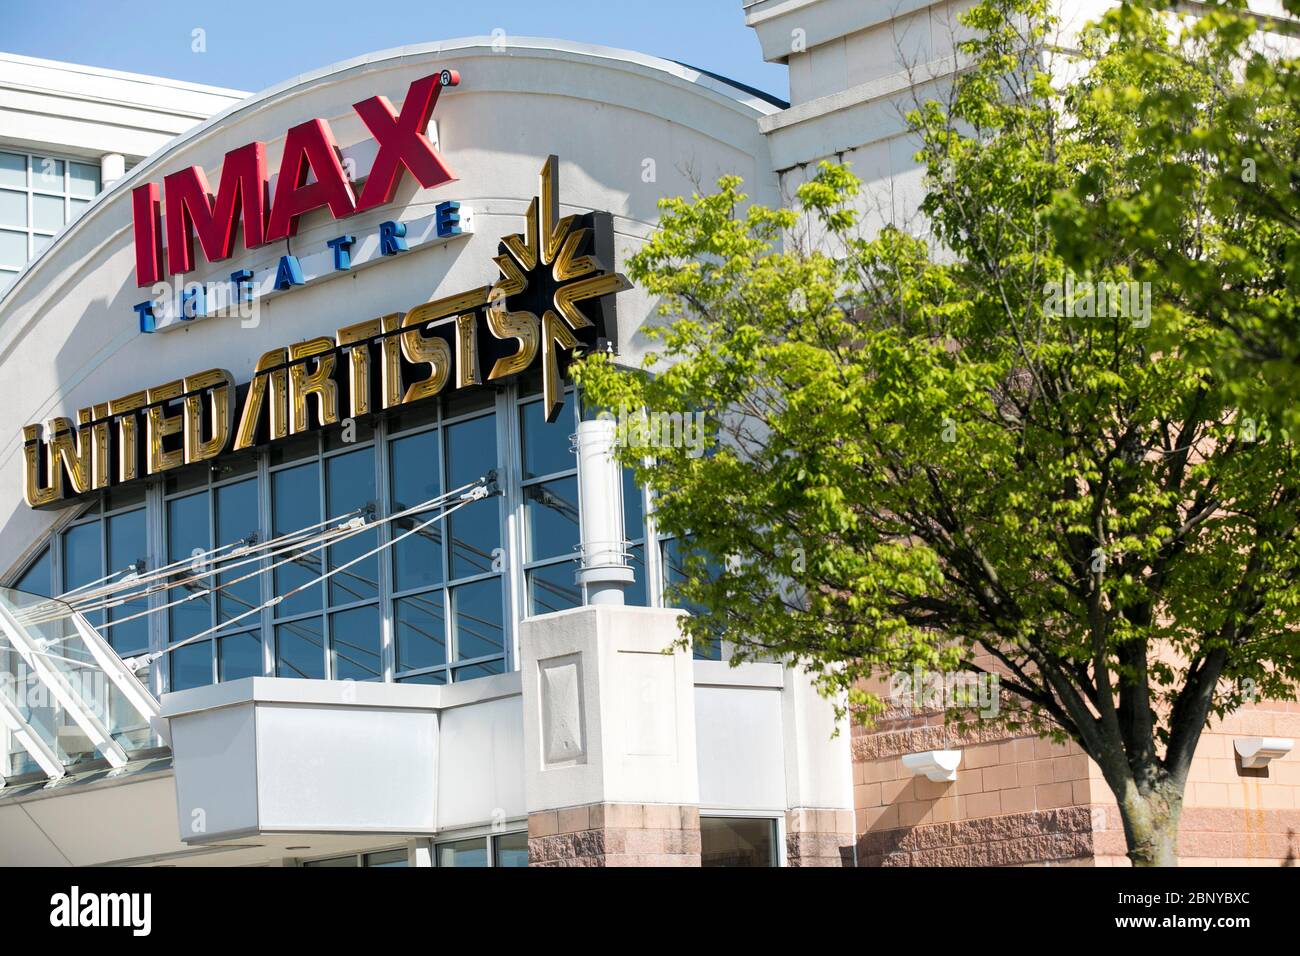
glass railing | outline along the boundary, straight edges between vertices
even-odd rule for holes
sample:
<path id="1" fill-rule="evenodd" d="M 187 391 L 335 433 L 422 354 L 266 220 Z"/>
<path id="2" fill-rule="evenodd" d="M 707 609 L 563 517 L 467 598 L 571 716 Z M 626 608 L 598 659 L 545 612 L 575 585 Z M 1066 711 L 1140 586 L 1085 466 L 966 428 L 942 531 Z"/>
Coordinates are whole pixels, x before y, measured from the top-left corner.
<path id="1" fill-rule="evenodd" d="M 0 587 L 0 714 L 13 739 L 5 774 L 12 777 L 38 769 L 55 778 L 81 762 L 103 759 L 113 766 L 121 766 L 135 754 L 159 745 L 149 719 L 159 716 L 158 702 L 85 618 L 62 601 Z"/>

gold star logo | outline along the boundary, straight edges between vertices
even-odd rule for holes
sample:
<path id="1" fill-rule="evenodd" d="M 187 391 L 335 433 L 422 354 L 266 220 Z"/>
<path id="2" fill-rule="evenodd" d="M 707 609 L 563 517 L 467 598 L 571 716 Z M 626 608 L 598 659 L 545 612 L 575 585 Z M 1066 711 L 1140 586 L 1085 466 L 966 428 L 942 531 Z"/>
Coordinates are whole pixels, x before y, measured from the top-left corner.
<path id="1" fill-rule="evenodd" d="M 486 324 L 494 338 L 519 342 L 515 353 L 497 359 L 488 376 L 489 381 L 516 375 L 530 367 L 540 349 L 542 356 L 543 396 L 546 421 L 555 421 L 563 404 L 560 362 L 561 350 L 571 351 L 581 345 L 579 336 L 594 345 L 595 322 L 579 304 L 632 288 L 630 282 L 621 274 L 608 270 L 594 253 L 592 217 L 559 216 L 558 187 L 558 156 L 550 155 L 541 169 L 539 195 L 532 200 L 527 215 L 526 233 L 503 237 L 495 260 L 502 277 L 489 288 Z"/>

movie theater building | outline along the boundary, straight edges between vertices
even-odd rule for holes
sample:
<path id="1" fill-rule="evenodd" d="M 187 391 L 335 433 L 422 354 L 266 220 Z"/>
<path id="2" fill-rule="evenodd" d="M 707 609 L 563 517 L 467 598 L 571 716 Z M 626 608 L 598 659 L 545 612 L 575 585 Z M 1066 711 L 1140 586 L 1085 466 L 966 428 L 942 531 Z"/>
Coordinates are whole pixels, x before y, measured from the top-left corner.
<path id="1" fill-rule="evenodd" d="M 338 64 L 237 102 L 167 143 L 99 194 L 15 279 L 0 305 L 3 381 L 0 528 L 6 750 L 0 799 L 0 863 L 338 864 L 803 863 L 852 851 L 851 762 L 832 709 L 799 673 L 772 663 L 729 668 L 722 647 L 670 652 L 680 611 L 663 606 L 677 543 L 656 534 L 645 495 L 609 459 L 612 425 L 584 420 L 563 372 L 574 353 L 601 347 L 638 363 L 655 303 L 620 274 L 625 261 L 654 227 L 657 201 L 736 171 L 761 202 L 779 201 L 758 119 L 780 108 L 754 92 L 666 61 L 575 44 L 514 39 L 504 53 L 478 40 L 414 46 Z"/>
<path id="2" fill-rule="evenodd" d="M 113 74 L 96 111 L 152 104 L 180 134 L 149 146 L 117 146 L 100 137 L 129 113 L 89 114 L 92 91 L 73 90 L 55 105 L 20 87 L 60 88 L 0 64 L 0 236 L 23 233 L 0 299 L 0 864 L 275 865 L 280 866 L 1105 864 L 1123 859 L 1118 813 L 1095 767 L 1076 749 L 977 726 L 959 734 L 925 701 L 902 697 L 873 729 L 841 723 L 803 673 L 777 663 L 728 664 L 726 646 L 672 649 L 681 610 L 667 605 L 681 543 L 658 533 L 651 501 L 609 458 L 612 426 L 586 414 L 564 374 L 573 357 L 597 348 L 637 367 L 657 303 L 625 278 L 627 257 L 645 242 L 658 218 L 657 201 L 705 188 L 724 172 L 743 176 L 753 200 L 782 204 L 822 158 L 851 162 L 864 181 L 868 225 L 909 220 L 924 182 L 900 118 L 912 98 L 943 87 L 960 67 L 956 13 L 969 3 L 754 0 L 742 6 L 765 57 L 789 67 L 791 104 L 658 57 L 553 40 L 514 37 L 416 45 L 353 60 L 298 77 L 254 96 Z M 1295 702 L 1260 703 L 1207 730 L 1195 762 L 1183 819 L 1183 858 L 1197 862 L 1279 864 L 1300 854 L 1300 728 Z M 63 221 L 32 219 L 39 199 L 63 201 Z M 77 117 L 79 125 L 12 120 L 10 114 Z"/>

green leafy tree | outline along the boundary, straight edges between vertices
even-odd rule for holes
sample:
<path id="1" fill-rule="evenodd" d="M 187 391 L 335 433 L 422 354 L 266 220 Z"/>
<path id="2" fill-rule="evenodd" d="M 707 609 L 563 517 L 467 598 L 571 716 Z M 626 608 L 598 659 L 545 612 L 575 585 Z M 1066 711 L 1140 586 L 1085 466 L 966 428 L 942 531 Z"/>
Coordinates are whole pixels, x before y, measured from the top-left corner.
<path id="1" fill-rule="evenodd" d="M 1258 32 L 1261 24 L 1246 13 L 1244 0 L 1234 0 L 1193 20 L 1175 43 L 1163 22 L 1143 5 L 1125 5 L 1113 11 L 1083 45 L 1086 55 L 1106 54 L 1096 69 L 1072 90 L 1067 103 L 1080 112 L 1080 125 L 1069 132 L 1083 145 L 1075 176 L 1058 202 L 1054 219 L 1060 252 L 1074 269 L 1091 269 L 1114 255 L 1103 247 L 1115 246 L 1163 276 L 1167 295 L 1181 308 L 1210 321 L 1202 349 L 1217 371 L 1234 383 L 1241 408 L 1269 415 L 1295 434 L 1300 423 L 1300 315 L 1296 293 L 1300 286 L 1300 59 L 1300 37 L 1294 27 L 1269 35 Z M 1300 16 L 1300 0 L 1283 0 L 1291 14 Z"/>
<path id="2" fill-rule="evenodd" d="M 707 414 L 709 450 L 623 447 L 624 459 L 655 492 L 658 527 L 691 542 L 677 596 L 699 610 L 684 622 L 684 640 L 732 642 L 736 659 L 795 659 L 867 717 L 883 705 L 862 689 L 868 676 L 914 667 L 998 672 L 1004 698 L 997 718 L 1010 730 L 1074 739 L 1098 765 L 1118 802 L 1133 863 L 1173 863 L 1185 781 L 1203 727 L 1250 696 L 1291 697 L 1300 672 L 1297 454 L 1271 407 L 1244 408 L 1241 402 L 1277 393 L 1280 367 L 1223 352 L 1242 343 L 1274 341 L 1265 329 L 1294 307 L 1284 290 L 1295 252 L 1282 218 L 1231 206 L 1216 163 L 1240 170 L 1232 132 L 1216 131 L 1217 159 L 1187 146 L 1194 132 L 1243 114 L 1217 105 L 1253 79 L 1233 79 L 1229 65 L 1245 56 L 1248 31 L 1224 13 L 1197 26 L 1184 55 L 1153 13 L 1131 6 L 1112 13 L 1090 37 L 1076 80 L 1053 82 L 1045 52 L 1053 23 L 1039 0 L 988 0 L 965 16 L 979 36 L 964 46 L 974 60 L 945 103 L 925 103 L 910 116 L 929 175 L 929 240 L 890 227 L 868 238 L 859 226 L 860 184 L 845 167 L 825 164 L 798 192 L 794 210 L 747 205 L 737 178 L 720 179 L 717 193 L 663 202 L 661 229 L 630 262 L 630 275 L 663 303 L 659 351 L 634 371 L 595 355 L 575 368 L 590 404 Z M 1294 116 L 1293 87 L 1269 80 L 1244 121 L 1255 131 L 1266 117 Z M 1199 205 L 1196 189 L 1223 203 Z"/>

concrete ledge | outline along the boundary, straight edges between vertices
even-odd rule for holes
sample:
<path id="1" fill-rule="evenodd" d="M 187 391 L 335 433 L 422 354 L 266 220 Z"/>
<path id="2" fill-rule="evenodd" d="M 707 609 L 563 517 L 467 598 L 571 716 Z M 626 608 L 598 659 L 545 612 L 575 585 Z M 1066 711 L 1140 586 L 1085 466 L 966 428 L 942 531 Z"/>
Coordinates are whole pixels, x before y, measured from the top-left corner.
<path id="1" fill-rule="evenodd" d="M 694 661 L 694 686 L 782 688 L 784 679 L 783 667 L 776 663 L 746 663 L 734 666 L 722 661 Z"/>
<path id="2" fill-rule="evenodd" d="M 521 695 L 520 673 L 512 672 L 449 685 L 431 685 L 254 677 L 164 694 L 161 701 L 162 715 L 169 718 L 248 703 L 267 704 L 279 703 L 324 706 L 356 706 L 370 708 L 437 710 Z"/>

